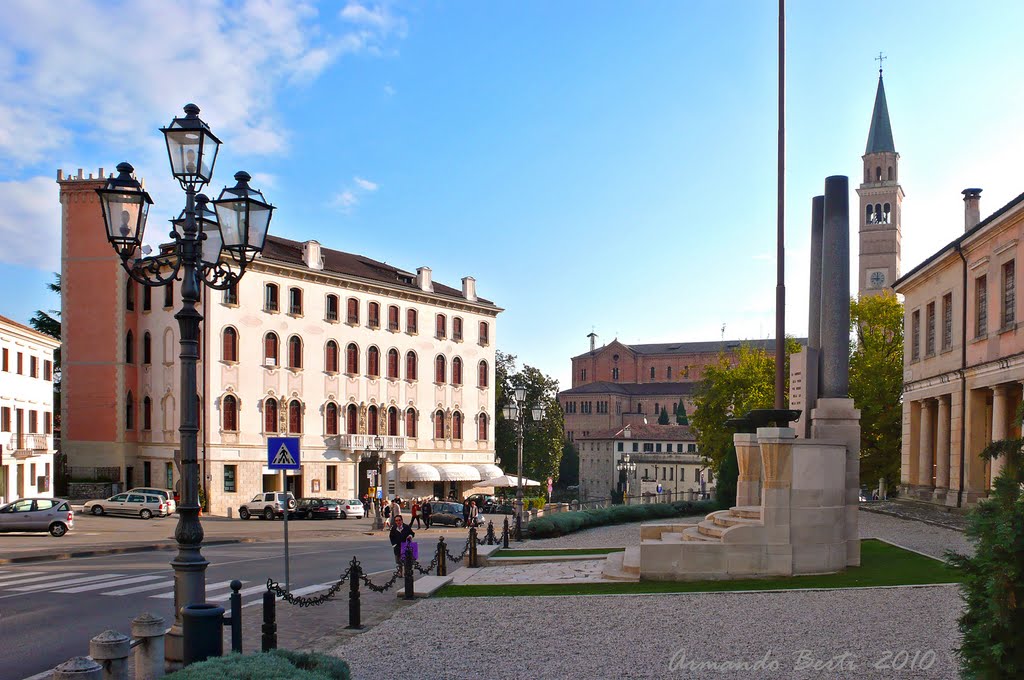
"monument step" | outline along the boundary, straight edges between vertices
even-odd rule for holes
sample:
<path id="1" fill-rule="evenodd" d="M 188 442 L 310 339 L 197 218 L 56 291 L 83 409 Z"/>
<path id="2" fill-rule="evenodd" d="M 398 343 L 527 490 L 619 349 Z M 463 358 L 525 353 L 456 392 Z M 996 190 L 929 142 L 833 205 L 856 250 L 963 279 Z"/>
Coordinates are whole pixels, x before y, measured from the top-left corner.
<path id="1" fill-rule="evenodd" d="M 682 532 L 666 532 L 661 534 L 660 541 L 666 543 L 678 543 L 683 541 L 683 536 Z"/>
<path id="2" fill-rule="evenodd" d="M 717 526 L 713 521 L 704 520 L 698 524 L 697 529 L 699 533 L 705 536 L 716 539 L 720 539 L 723 533 L 726 529 L 725 527 Z"/>
<path id="3" fill-rule="evenodd" d="M 711 515 L 710 518 L 716 526 L 729 527 L 739 525 L 744 525 L 749 526 L 762 524 L 760 518 L 756 518 L 739 517 L 732 514 L 731 511 L 719 511 Z"/>
<path id="4" fill-rule="evenodd" d="M 720 542 L 720 539 L 714 538 L 706 535 L 700 532 L 698 527 L 691 527 L 684 530 L 683 535 L 683 541 L 694 542 L 715 543 Z"/>
<path id="5" fill-rule="evenodd" d="M 639 581 L 638 567 L 636 573 L 628 572 L 623 568 L 625 552 L 609 553 L 602 570 L 602 579 L 622 581 Z"/>
<path id="6" fill-rule="evenodd" d="M 625 573 L 634 575 L 639 577 L 640 571 L 640 546 L 634 546 L 626 549 L 623 554 L 623 561 L 622 566 Z"/>
<path id="7" fill-rule="evenodd" d="M 761 520 L 761 506 L 735 506 L 729 509 L 729 513 L 737 517 Z"/>

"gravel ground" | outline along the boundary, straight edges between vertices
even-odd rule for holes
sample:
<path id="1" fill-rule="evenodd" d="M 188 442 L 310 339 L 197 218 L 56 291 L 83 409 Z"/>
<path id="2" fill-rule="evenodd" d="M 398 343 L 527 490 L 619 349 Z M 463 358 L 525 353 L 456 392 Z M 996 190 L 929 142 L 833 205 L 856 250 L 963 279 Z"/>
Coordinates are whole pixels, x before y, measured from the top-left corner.
<path id="1" fill-rule="evenodd" d="M 356 679 L 385 677 L 450 678 L 627 678 L 957 678 L 952 650 L 958 639 L 955 621 L 961 606 L 955 585 L 912 588 L 756 593 L 709 593 L 673 595 L 435 599 L 421 601 L 397 616 L 332 651 L 350 663 Z M 764 667 L 751 669 L 699 666 L 735 662 L 753 665 L 760 660 Z M 910 669 L 916 654 L 918 668 Z"/>
<path id="2" fill-rule="evenodd" d="M 509 547 L 528 549 L 566 549 L 606 547 L 610 548 L 638 546 L 640 541 L 640 523 L 624 524 L 598 527 L 555 538 L 526 540 L 522 543 Z M 704 519 L 706 515 L 690 516 L 646 522 L 641 524 L 667 524 L 696 523 Z"/>
<path id="3" fill-rule="evenodd" d="M 945 507 L 921 502 L 900 500 L 892 500 L 888 501 L 876 501 L 861 505 L 879 512 L 886 513 L 900 517 L 920 520 L 924 522 L 933 523 L 953 529 L 965 530 L 967 525 L 967 515 L 962 512 L 954 512 Z"/>
<path id="4" fill-rule="evenodd" d="M 879 538 L 934 557 L 942 558 L 946 550 L 953 550 L 967 554 L 973 554 L 973 548 L 963 532 L 910 520 L 901 519 L 862 510 L 859 514 L 860 535 L 865 538 Z"/>

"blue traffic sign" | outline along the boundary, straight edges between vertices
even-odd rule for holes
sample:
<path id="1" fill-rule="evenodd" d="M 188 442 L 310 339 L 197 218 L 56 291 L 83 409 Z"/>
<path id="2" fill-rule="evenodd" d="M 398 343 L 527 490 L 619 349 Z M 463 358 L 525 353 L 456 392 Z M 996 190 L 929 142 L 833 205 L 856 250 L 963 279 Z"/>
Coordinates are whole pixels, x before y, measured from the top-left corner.
<path id="1" fill-rule="evenodd" d="M 298 437 L 275 437 L 268 439 L 268 467 L 273 470 L 300 470 L 300 449 Z"/>

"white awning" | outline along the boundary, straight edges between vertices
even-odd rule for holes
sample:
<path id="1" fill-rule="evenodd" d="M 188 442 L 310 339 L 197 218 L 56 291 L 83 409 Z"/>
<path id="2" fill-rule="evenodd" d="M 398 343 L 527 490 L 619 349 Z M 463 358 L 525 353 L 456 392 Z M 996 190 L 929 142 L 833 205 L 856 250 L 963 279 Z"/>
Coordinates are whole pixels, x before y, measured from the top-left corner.
<path id="1" fill-rule="evenodd" d="M 477 469 L 480 474 L 481 480 L 486 480 L 498 478 L 506 474 L 497 465 L 491 464 L 476 464 L 472 466 Z"/>
<path id="2" fill-rule="evenodd" d="M 434 466 L 440 474 L 440 481 L 471 481 L 475 482 L 481 480 L 480 472 L 474 466 L 463 464 L 440 464 Z"/>
<path id="3" fill-rule="evenodd" d="M 398 466 L 398 477 L 400 482 L 434 482 L 441 481 L 442 477 L 437 468 L 431 465 L 419 463 L 411 463 Z M 393 473 L 388 475 L 393 479 Z"/>

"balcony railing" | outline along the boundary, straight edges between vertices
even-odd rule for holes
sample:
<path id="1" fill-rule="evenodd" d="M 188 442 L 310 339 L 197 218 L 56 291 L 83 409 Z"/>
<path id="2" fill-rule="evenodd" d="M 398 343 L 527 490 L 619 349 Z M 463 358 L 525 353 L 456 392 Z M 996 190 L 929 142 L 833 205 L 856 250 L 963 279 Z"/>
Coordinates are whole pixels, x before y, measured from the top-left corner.
<path id="1" fill-rule="evenodd" d="M 367 446 L 375 450 L 374 439 L 379 435 L 357 434 L 340 434 L 326 437 L 326 442 L 329 447 L 344 450 L 354 450 L 359 451 L 364 450 Z M 407 451 L 407 438 L 403 436 L 382 436 L 385 451 Z"/>
<path id="2" fill-rule="evenodd" d="M 35 453 L 47 451 L 50 449 L 48 439 L 48 435 L 39 434 L 14 433 L 10 435 L 10 449 L 16 452 Z"/>

